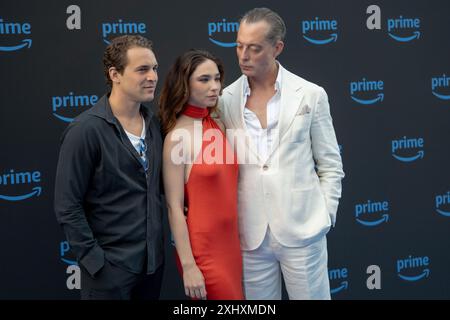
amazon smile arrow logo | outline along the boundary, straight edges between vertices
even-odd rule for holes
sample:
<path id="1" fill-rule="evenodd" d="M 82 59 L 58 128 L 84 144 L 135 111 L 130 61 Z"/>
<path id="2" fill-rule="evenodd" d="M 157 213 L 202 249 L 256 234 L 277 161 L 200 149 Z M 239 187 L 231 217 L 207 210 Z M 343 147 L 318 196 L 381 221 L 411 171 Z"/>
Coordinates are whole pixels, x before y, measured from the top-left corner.
<path id="1" fill-rule="evenodd" d="M 5 21 L 0 17 L 0 35 L 2 38 L 2 44 L 0 47 L 0 51 L 7 52 L 16 51 L 25 48 L 31 48 L 32 43 L 32 39 L 28 38 L 24 39 L 18 44 L 16 43 L 12 45 L 4 45 L 5 38 L 9 35 L 22 35 L 31 36 L 31 23 L 9 22 Z"/>
<path id="2" fill-rule="evenodd" d="M 407 37 L 403 37 L 397 36 L 391 33 L 388 33 L 389 36 L 395 40 L 399 42 L 408 42 L 417 39 L 421 38 L 420 37 L 420 32 L 418 31 L 414 31 L 412 36 Z"/>
<path id="3" fill-rule="evenodd" d="M 330 292 L 332 294 L 334 294 L 340 291 L 345 290 L 348 288 L 348 281 L 342 281 L 340 286 L 336 288 L 331 289 Z"/>
<path id="4" fill-rule="evenodd" d="M 0 199 L 8 201 L 20 201 L 25 200 L 34 196 L 40 196 L 42 189 L 41 187 L 34 187 L 32 192 L 28 193 L 29 194 L 14 196 L 0 195 Z"/>
<path id="5" fill-rule="evenodd" d="M 0 186 L 6 186 L 10 187 L 17 185 L 28 185 L 36 183 L 41 183 L 41 173 L 38 171 L 31 172 L 27 171 L 21 172 L 16 172 L 12 168 L 9 171 L 0 175 Z M 11 201 L 20 201 L 28 199 L 34 196 L 39 197 L 42 192 L 42 186 L 36 186 L 32 187 L 31 191 L 25 194 L 19 195 L 13 195 L 7 194 L 10 192 L 1 192 L 4 194 L 0 194 L 0 200 Z"/>
<path id="6" fill-rule="evenodd" d="M 445 95 L 439 94 L 433 91 L 432 93 L 438 98 L 444 100 L 450 100 L 450 95 Z"/>
<path id="7" fill-rule="evenodd" d="M 446 194 L 438 195 L 435 197 L 435 201 L 436 211 L 441 215 L 446 217 L 450 217 L 450 213 L 449 211 L 445 211 L 439 208 L 443 205 L 448 207 L 448 206 L 450 203 L 450 192 L 449 190 Z"/>
<path id="8" fill-rule="evenodd" d="M 378 102 L 382 102 L 384 98 L 384 94 L 383 93 L 379 93 L 377 96 L 377 98 L 373 99 L 366 100 L 357 98 L 353 96 L 351 96 L 352 99 L 357 102 L 361 104 L 366 105 L 374 104 Z"/>
<path id="9" fill-rule="evenodd" d="M 416 276 L 406 276 L 399 273 L 398 276 L 402 279 L 408 281 L 415 281 L 419 280 L 423 278 L 428 278 L 428 277 L 430 274 L 430 269 L 424 269 L 422 273 Z"/>
<path id="10" fill-rule="evenodd" d="M 305 39 L 309 42 L 318 45 L 322 45 L 337 41 L 337 37 L 338 37 L 337 33 L 332 33 L 330 38 L 321 40 L 311 38 L 307 36 L 303 35 L 304 40 Z"/>
<path id="11" fill-rule="evenodd" d="M 330 288 L 330 294 L 334 294 L 341 291 L 346 290 L 347 290 L 349 286 L 348 275 L 348 269 L 344 267 L 345 268 L 331 269 L 328 270 L 328 274 L 330 282 L 335 282 L 339 281 L 340 282 L 338 286 L 334 288 Z"/>
<path id="12" fill-rule="evenodd" d="M 320 19 L 316 17 L 312 20 L 306 20 L 301 22 L 301 27 L 302 37 L 310 43 L 317 45 L 324 45 L 332 43 L 337 41 L 338 37 L 338 24 L 337 20 L 324 19 Z M 318 39 L 319 34 L 323 34 L 328 32 L 329 36 L 324 39 Z M 310 32 L 315 33 L 314 37 L 309 34 Z"/>
<path id="13" fill-rule="evenodd" d="M 408 138 L 407 139 L 405 135 L 402 139 L 392 140 L 392 147 L 391 145 L 392 156 L 396 159 L 402 162 L 412 162 L 416 160 L 424 158 L 424 150 L 416 151 L 415 155 L 407 157 L 408 156 L 401 156 L 396 153 L 400 150 L 419 149 L 424 149 L 424 138 Z"/>
<path id="14" fill-rule="evenodd" d="M 64 122 L 68 123 L 73 122 L 75 117 L 81 112 L 95 105 L 99 99 L 97 95 L 81 94 L 74 94 L 74 92 L 69 92 L 69 94 L 64 96 L 52 96 L 51 100 L 53 115 L 58 119 Z M 67 114 L 63 116 L 57 113 L 68 113 L 71 115 L 75 113 L 74 117 L 68 117 Z"/>
<path id="15" fill-rule="evenodd" d="M 53 113 L 54 116 L 62 121 L 70 123 L 71 122 L 73 122 L 74 118 L 65 117 L 57 114 L 55 113 Z"/>
<path id="16" fill-rule="evenodd" d="M 446 73 L 441 76 L 431 78 L 431 84 L 432 94 L 436 97 L 442 100 L 450 100 L 450 95 L 446 95 L 435 92 L 435 90 L 439 88 L 443 88 L 447 89 L 447 92 L 450 88 L 450 77 L 446 76 Z"/>
<path id="17" fill-rule="evenodd" d="M 70 265 L 78 265 L 77 261 L 64 258 L 61 258 L 61 262 L 62 261 L 67 264 Z"/>
<path id="18" fill-rule="evenodd" d="M 30 39 L 26 39 L 22 40 L 23 43 L 19 45 L 11 46 L 0 46 L 0 51 L 16 51 L 26 47 L 31 48 L 32 40 Z"/>
<path id="19" fill-rule="evenodd" d="M 406 18 L 401 15 L 397 18 L 391 18 L 387 20 L 387 30 L 390 37 L 396 41 L 401 42 L 408 42 L 419 39 L 422 33 L 418 30 L 420 27 L 420 18 Z M 398 33 L 399 32 L 402 34 L 413 34 L 406 36 L 399 36 Z M 394 31 L 398 34 L 394 34 L 393 32 Z"/>
<path id="20" fill-rule="evenodd" d="M 380 92 L 384 90 L 384 82 L 381 80 L 367 80 L 365 76 L 359 81 L 354 81 L 350 82 L 350 87 L 349 85 L 351 99 L 360 104 L 364 105 L 368 105 L 375 104 L 384 100 L 384 93 Z M 359 98 L 354 95 L 360 94 L 372 96 L 372 98 L 374 94 L 377 94 L 376 98 L 366 99 Z"/>
<path id="21" fill-rule="evenodd" d="M 357 221 L 361 224 L 365 226 L 370 227 L 376 226 L 384 222 L 388 222 L 389 218 L 389 214 L 383 214 L 381 219 L 374 221 L 365 221 L 358 218 L 356 218 L 356 222 Z"/>
<path id="22" fill-rule="evenodd" d="M 222 47 L 233 47 L 237 46 L 237 43 L 233 42 L 228 43 L 224 42 L 222 42 L 215 40 L 211 38 L 209 38 L 210 41 L 215 44 Z"/>
<path id="23" fill-rule="evenodd" d="M 417 281 L 429 277 L 431 271 L 430 268 L 430 260 L 428 256 L 416 257 L 410 255 L 405 259 L 401 259 L 397 260 L 397 273 L 399 277 L 403 280 L 408 281 Z M 407 273 L 411 273 L 410 269 L 418 270 L 416 268 L 422 268 L 422 272 L 417 275 L 405 275 L 403 270 L 407 270 L 406 274 Z"/>
<path id="24" fill-rule="evenodd" d="M 422 159 L 424 156 L 424 151 L 418 151 L 416 155 L 414 156 L 409 157 L 405 157 L 399 156 L 395 154 L 392 154 L 393 157 L 400 161 L 405 162 L 410 162 L 414 161 L 418 159 Z"/>
<path id="25" fill-rule="evenodd" d="M 397 275 L 402 279 L 406 281 L 417 281 L 423 278 L 428 278 L 428 277 L 430 273 L 430 269 L 424 269 L 422 273 L 416 276 L 407 276 L 400 274 Z"/>
<path id="26" fill-rule="evenodd" d="M 355 218 L 357 222 L 366 227 L 372 227 L 377 226 L 385 222 L 388 222 L 389 218 L 389 201 L 375 201 L 369 200 L 363 203 L 359 203 L 355 205 Z M 378 216 L 381 212 L 381 218 L 376 220 L 370 219 L 368 220 L 360 218 L 362 216 L 366 217 L 376 215 Z"/>
<path id="27" fill-rule="evenodd" d="M 213 22 L 208 22 L 208 32 L 209 40 L 216 45 L 227 48 L 235 47 L 238 44 L 234 41 L 226 42 L 215 40 L 212 36 L 217 34 L 222 35 L 227 35 L 228 39 L 230 36 L 234 39 L 236 38 L 236 34 L 239 28 L 239 23 L 234 21 L 227 21 L 224 17 L 221 21 Z"/>
<path id="28" fill-rule="evenodd" d="M 450 212 L 445 211 L 438 209 L 436 209 L 437 212 L 442 215 L 448 217 L 450 217 Z"/>

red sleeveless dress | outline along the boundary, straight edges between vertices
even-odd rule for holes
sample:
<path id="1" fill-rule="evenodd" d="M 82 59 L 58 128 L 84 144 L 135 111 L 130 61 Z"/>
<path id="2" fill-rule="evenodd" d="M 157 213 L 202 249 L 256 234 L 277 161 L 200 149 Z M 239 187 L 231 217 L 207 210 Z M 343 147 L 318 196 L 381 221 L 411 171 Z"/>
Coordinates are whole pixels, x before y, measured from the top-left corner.
<path id="1" fill-rule="evenodd" d="M 193 165 L 186 183 L 184 196 L 187 209 L 187 223 L 192 251 L 195 260 L 205 279 L 207 299 L 216 299 L 223 300 L 244 299 L 242 287 L 242 260 L 240 246 L 237 215 L 237 199 L 238 165 L 235 154 L 217 123 L 209 116 L 209 109 L 186 105 L 182 114 L 197 118 L 202 118 L 203 136 L 201 151 Z M 209 129 L 215 129 L 215 138 L 211 138 L 207 131 Z M 177 255 L 178 268 L 182 275 L 182 269 Z M 226 162 L 227 154 L 231 161 Z"/>

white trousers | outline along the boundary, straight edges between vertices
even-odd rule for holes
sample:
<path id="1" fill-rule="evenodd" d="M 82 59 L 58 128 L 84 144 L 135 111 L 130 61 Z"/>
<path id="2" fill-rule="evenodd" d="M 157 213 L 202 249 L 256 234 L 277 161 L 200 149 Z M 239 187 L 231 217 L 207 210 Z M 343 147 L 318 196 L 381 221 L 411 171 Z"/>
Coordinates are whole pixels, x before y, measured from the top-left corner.
<path id="1" fill-rule="evenodd" d="M 262 244 L 257 249 L 249 251 L 243 251 L 243 281 L 246 300 L 281 300 L 281 273 L 283 276 L 286 288 L 290 300 L 305 300 L 309 299 L 320 300 L 330 300 L 330 287 L 327 266 L 327 244 L 325 236 L 317 241 L 305 247 L 286 247 L 280 244 L 273 235 L 268 227 L 266 234 Z"/>

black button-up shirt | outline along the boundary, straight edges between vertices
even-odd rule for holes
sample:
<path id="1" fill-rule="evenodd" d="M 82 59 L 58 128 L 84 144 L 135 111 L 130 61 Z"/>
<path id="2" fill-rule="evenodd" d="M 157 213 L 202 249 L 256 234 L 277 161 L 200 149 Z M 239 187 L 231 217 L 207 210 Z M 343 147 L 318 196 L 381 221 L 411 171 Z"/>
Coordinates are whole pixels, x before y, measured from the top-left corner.
<path id="1" fill-rule="evenodd" d="M 58 221 L 62 226 L 68 241 L 79 262 L 93 275 L 103 266 L 105 258 L 120 267 L 134 273 L 152 273 L 163 263 L 163 242 L 162 225 L 163 203 L 161 175 L 162 140 L 158 120 L 151 110 L 141 105 L 140 109 L 145 121 L 147 152 L 149 167 L 146 173 L 143 167 L 139 155 L 131 143 L 120 123 L 113 114 L 106 94 L 90 109 L 79 115 L 67 128 L 62 135 L 55 187 L 55 210 Z"/>

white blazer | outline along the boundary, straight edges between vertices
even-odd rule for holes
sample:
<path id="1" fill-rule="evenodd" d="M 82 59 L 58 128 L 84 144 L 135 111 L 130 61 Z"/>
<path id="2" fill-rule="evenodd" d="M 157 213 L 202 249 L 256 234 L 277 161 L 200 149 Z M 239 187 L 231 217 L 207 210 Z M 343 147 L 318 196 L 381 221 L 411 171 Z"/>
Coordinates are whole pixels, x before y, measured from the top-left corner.
<path id="1" fill-rule="evenodd" d="M 239 160 L 238 211 L 241 246 L 242 250 L 254 250 L 262 243 L 268 226 L 273 234 L 282 245 L 291 247 L 308 245 L 326 234 L 335 221 L 338 204 L 341 193 L 341 180 L 344 176 L 341 158 L 332 122 L 327 95 L 324 89 L 293 74 L 280 66 L 282 72 L 281 93 L 281 106 L 278 125 L 279 135 L 279 143 L 275 143 L 266 161 L 262 161 L 256 153 L 256 149 L 247 133 L 243 115 L 244 107 L 243 83 L 245 75 L 241 77 L 225 89 L 219 103 L 222 120 L 226 127 L 230 143 L 235 146 Z M 235 134 L 236 130 L 248 135 L 244 143 L 238 139 L 241 143 L 230 137 L 230 133 Z M 248 163 L 243 163 L 245 156 Z"/>

